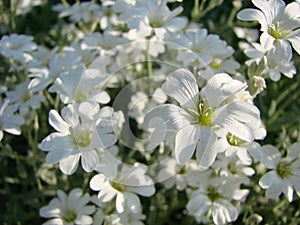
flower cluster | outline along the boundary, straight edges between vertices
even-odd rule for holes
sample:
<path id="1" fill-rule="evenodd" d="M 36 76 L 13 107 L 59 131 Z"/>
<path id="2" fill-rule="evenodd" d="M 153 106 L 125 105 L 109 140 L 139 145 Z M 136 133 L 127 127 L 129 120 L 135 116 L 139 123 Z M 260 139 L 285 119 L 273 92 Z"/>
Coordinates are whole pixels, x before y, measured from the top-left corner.
<path id="1" fill-rule="evenodd" d="M 4 135 L 3 131 L 13 135 L 27 135 L 28 142 L 33 150 L 40 149 L 40 153 L 34 152 L 30 155 L 44 154 L 42 161 L 50 165 L 41 164 L 39 171 L 61 170 L 64 181 L 74 177 L 82 183 L 81 189 L 70 182 L 65 191 L 57 190 L 57 196 L 45 206 L 40 205 L 40 216 L 50 219 L 43 224 L 151 224 L 159 210 L 154 213 L 156 207 L 170 212 L 165 214 L 170 216 L 174 209 L 183 209 L 183 215 L 199 223 L 225 224 L 237 221 L 241 213 L 247 218 L 247 198 L 254 191 L 266 189 L 265 197 L 279 201 L 282 192 L 290 203 L 294 200 L 294 191 L 300 197 L 300 137 L 288 146 L 275 142 L 266 144 L 268 125 L 262 118 L 272 114 L 255 101 L 256 96 L 268 89 L 265 80 L 279 81 L 282 74 L 291 79 L 297 73 L 292 54 L 300 54 L 300 2 L 294 2 L 287 5 L 281 0 L 251 0 L 258 9 L 243 9 L 236 14 L 239 20 L 260 22 L 261 28 L 259 43 L 255 42 L 259 35 L 256 31 L 235 26 L 236 37 L 241 41 L 237 49 L 202 25 L 190 22 L 187 16 L 181 16 L 185 9 L 178 2 L 163 0 L 127 0 L 109 1 L 103 0 L 100 4 L 93 2 L 77 2 L 71 6 L 66 2 L 56 5 L 51 9 L 58 14 L 57 18 L 67 31 L 65 41 L 51 48 L 42 44 L 33 36 L 13 33 L 5 35 L 0 39 L 0 54 L 8 65 L 7 76 L 0 88 L 0 142 L 9 141 L 11 135 Z M 249 58 L 245 62 L 235 57 L 238 50 Z M 41 180 L 51 186 L 53 182 L 41 175 Z M 218 1 L 211 1 L 207 7 L 216 7 Z M 41 5 L 41 1 L 32 1 L 31 7 Z M 196 0 L 195 7 L 197 13 L 200 2 Z M 262 102 L 267 93 L 258 97 Z M 178 204 L 177 196 L 184 198 Z M 25 6 L 23 2 L 18 10 Z M 200 7 L 205 12 L 203 3 Z"/>

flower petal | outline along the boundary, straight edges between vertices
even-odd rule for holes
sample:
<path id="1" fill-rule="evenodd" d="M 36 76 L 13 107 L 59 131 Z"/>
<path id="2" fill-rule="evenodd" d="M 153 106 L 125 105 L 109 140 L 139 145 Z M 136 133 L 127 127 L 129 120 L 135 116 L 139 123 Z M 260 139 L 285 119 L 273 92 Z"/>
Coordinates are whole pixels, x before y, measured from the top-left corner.
<path id="1" fill-rule="evenodd" d="M 191 125 L 187 125 L 180 129 L 176 135 L 175 140 L 175 155 L 177 162 L 181 165 L 185 164 L 188 160 L 190 160 L 195 150 L 197 141 L 199 140 L 199 131 L 195 126 Z"/>
<path id="2" fill-rule="evenodd" d="M 191 101 L 198 93 L 198 87 L 197 82 L 194 76 L 189 70 L 183 69 L 179 69 L 169 74 L 167 79 L 165 83 L 162 86 L 163 91 L 168 95 L 178 101 L 181 106 L 182 106 Z"/>

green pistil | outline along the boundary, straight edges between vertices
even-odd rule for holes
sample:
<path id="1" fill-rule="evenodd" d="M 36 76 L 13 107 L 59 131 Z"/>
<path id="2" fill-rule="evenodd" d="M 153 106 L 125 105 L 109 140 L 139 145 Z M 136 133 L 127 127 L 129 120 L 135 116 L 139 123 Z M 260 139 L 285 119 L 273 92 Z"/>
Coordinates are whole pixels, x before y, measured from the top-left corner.
<path id="1" fill-rule="evenodd" d="M 149 24 L 152 28 L 158 28 L 163 26 L 163 22 L 158 20 L 151 20 Z"/>
<path id="2" fill-rule="evenodd" d="M 291 171 L 291 165 L 290 163 L 281 161 L 282 162 L 279 162 L 276 168 L 276 171 L 278 175 L 281 179 L 284 179 L 288 177 L 292 174 Z"/>
<path id="3" fill-rule="evenodd" d="M 214 69 L 219 69 L 221 67 L 222 61 L 222 60 L 218 58 L 214 58 L 210 64 L 209 65 Z"/>
<path id="4" fill-rule="evenodd" d="M 79 92 L 77 94 L 76 92 L 75 101 L 76 103 L 80 103 L 84 101 L 84 99 L 85 101 L 87 97 L 85 93 Z"/>
<path id="5" fill-rule="evenodd" d="M 177 174 L 185 174 L 186 171 L 185 166 L 181 167 L 177 172 Z"/>
<path id="6" fill-rule="evenodd" d="M 114 181 L 110 181 L 111 186 L 115 189 L 120 192 L 123 192 L 125 190 L 125 186 L 119 183 Z"/>
<path id="7" fill-rule="evenodd" d="M 63 220 L 67 223 L 69 223 L 74 222 L 77 216 L 75 212 L 73 211 L 67 211 L 64 216 Z"/>
<path id="8" fill-rule="evenodd" d="M 212 186 L 209 186 L 207 189 L 207 195 L 210 201 L 213 202 L 214 202 L 219 199 L 222 198 L 222 195 L 218 192 L 216 188 Z"/>
<path id="9" fill-rule="evenodd" d="M 206 105 L 202 102 L 200 102 L 200 104 L 198 106 L 199 119 L 198 121 L 200 125 L 205 126 L 211 126 L 213 125 L 212 120 L 212 111 L 210 107 L 204 106 Z"/>
<path id="10" fill-rule="evenodd" d="M 237 174 L 237 170 L 234 164 L 228 164 L 227 169 L 233 174 Z"/>
<path id="11" fill-rule="evenodd" d="M 227 135 L 227 140 L 230 145 L 235 146 L 239 146 L 244 143 L 246 142 L 244 141 L 230 133 Z"/>
<path id="12" fill-rule="evenodd" d="M 29 93 L 28 93 L 24 95 L 22 99 L 24 103 L 25 102 L 26 102 L 31 99 L 32 95 Z"/>
<path id="13" fill-rule="evenodd" d="M 268 33 L 276 39 L 275 42 L 276 43 L 278 39 L 282 39 L 288 35 L 290 33 L 285 31 L 284 31 L 280 29 L 280 25 L 279 22 L 276 22 L 276 24 L 273 24 L 269 25 L 268 29 Z"/>

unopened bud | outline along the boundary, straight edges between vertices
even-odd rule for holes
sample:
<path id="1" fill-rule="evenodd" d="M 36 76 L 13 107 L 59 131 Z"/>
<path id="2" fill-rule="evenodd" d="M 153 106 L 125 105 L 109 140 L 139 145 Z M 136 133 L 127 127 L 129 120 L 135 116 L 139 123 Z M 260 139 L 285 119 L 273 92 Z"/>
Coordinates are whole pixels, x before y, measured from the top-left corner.
<path id="1" fill-rule="evenodd" d="M 266 88 L 266 84 L 264 78 L 257 76 L 253 76 L 253 78 L 252 76 L 248 82 L 248 89 L 251 95 L 254 97 L 262 92 Z"/>

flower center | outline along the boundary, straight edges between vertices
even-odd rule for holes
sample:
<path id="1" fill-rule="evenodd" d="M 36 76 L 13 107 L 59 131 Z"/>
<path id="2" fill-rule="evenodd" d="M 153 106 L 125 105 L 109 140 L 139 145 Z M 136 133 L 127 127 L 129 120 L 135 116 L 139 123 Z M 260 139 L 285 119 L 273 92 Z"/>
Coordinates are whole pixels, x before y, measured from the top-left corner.
<path id="1" fill-rule="evenodd" d="M 211 107 L 207 107 L 203 102 L 204 101 L 200 101 L 200 104 L 198 106 L 199 119 L 198 121 L 200 125 L 205 126 L 211 126 L 213 125 L 212 120 L 212 112 Z"/>
<path id="2" fill-rule="evenodd" d="M 195 44 L 191 47 L 191 49 L 192 51 L 196 53 L 199 53 L 203 52 L 203 49 L 199 46 Z"/>
<path id="3" fill-rule="evenodd" d="M 114 181 L 110 181 L 111 186 L 115 189 L 120 192 L 122 192 L 126 189 L 125 186 L 119 183 Z"/>
<path id="4" fill-rule="evenodd" d="M 156 18 L 154 19 L 152 19 L 149 23 L 149 25 L 153 28 L 158 28 L 163 26 L 163 22 Z"/>
<path id="5" fill-rule="evenodd" d="M 228 143 L 233 146 L 239 146 L 244 143 L 246 142 L 244 141 L 230 133 L 229 133 L 226 138 L 227 138 Z"/>
<path id="6" fill-rule="evenodd" d="M 207 189 L 207 195 L 210 201 L 213 202 L 223 197 L 222 196 L 222 195 L 218 192 L 216 188 L 212 186 L 209 186 Z"/>
<path id="7" fill-rule="evenodd" d="M 64 215 L 63 220 L 67 223 L 69 223 L 74 222 L 77 216 L 75 212 L 73 211 L 66 211 Z"/>
<path id="8" fill-rule="evenodd" d="M 214 58 L 210 64 L 209 65 L 214 69 L 219 69 L 221 67 L 222 61 L 222 60 L 218 58 Z"/>
<path id="9" fill-rule="evenodd" d="M 75 101 L 76 103 L 80 103 L 84 101 L 85 99 L 86 101 L 87 95 L 85 93 L 81 92 L 77 92 L 75 96 Z"/>
<path id="10" fill-rule="evenodd" d="M 269 25 L 268 29 L 268 33 L 276 39 L 275 42 L 278 39 L 282 39 L 289 34 L 289 32 L 281 30 L 280 28 L 280 24 L 277 20 L 276 24 L 273 24 Z"/>
<path id="11" fill-rule="evenodd" d="M 31 99 L 32 95 L 30 93 L 26 93 L 22 98 L 22 101 L 25 102 L 26 102 Z"/>
<path id="12" fill-rule="evenodd" d="M 237 174 L 237 170 L 235 164 L 230 163 L 229 165 L 228 163 L 227 169 L 233 174 Z"/>
<path id="13" fill-rule="evenodd" d="M 91 142 L 91 137 L 92 131 L 87 129 L 77 128 L 74 133 L 73 136 L 73 141 L 74 145 L 76 145 L 80 148 L 84 148 L 89 146 Z"/>
<path id="14" fill-rule="evenodd" d="M 185 166 L 182 167 L 177 171 L 178 172 L 176 173 L 181 175 L 186 173 L 186 169 Z"/>
<path id="15" fill-rule="evenodd" d="M 280 162 L 279 162 L 276 168 L 276 171 L 278 175 L 281 179 L 285 179 L 286 178 L 292 174 L 291 171 L 291 164 L 287 162 L 282 161 Z"/>

